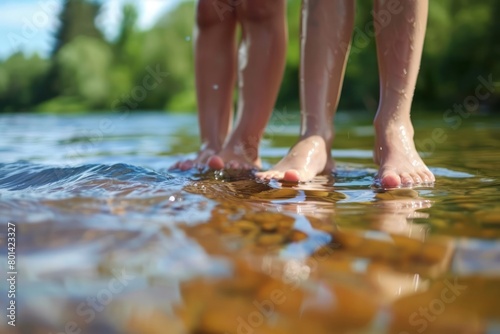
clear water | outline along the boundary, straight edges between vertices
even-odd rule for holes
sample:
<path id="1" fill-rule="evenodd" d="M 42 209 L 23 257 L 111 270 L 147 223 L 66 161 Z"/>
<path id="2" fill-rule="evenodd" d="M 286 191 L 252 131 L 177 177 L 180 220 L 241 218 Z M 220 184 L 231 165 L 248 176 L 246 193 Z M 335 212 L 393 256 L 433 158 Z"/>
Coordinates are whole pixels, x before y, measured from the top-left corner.
<path id="1" fill-rule="evenodd" d="M 425 159 L 438 179 L 435 187 L 380 192 L 371 188 L 376 169 L 371 159 L 372 132 L 369 115 L 362 113 L 338 113 L 334 154 L 338 169 L 336 175 L 319 177 L 312 182 L 296 185 L 257 182 L 249 174 L 232 172 L 172 173 L 167 168 L 179 159 L 195 152 L 198 146 L 196 117 L 158 113 L 142 113 L 126 115 L 103 114 L 70 116 L 22 115 L 0 116 L 0 205 L 2 258 L 7 259 L 7 223 L 16 224 L 17 315 L 15 327 L 9 326 L 4 315 L 0 318 L 0 333 L 173 333 L 500 333 L 500 151 L 500 118 L 474 115 L 453 130 L 438 116 L 415 118 L 417 143 L 428 151 Z M 271 120 L 261 151 L 266 168 L 284 155 L 298 133 L 297 117 L 278 115 Z M 7 305 L 9 285 L 2 283 L 0 289 L 2 305 Z M 442 128 L 448 138 L 437 141 L 431 136 L 436 129 Z M 1 268 L 8 269 L 6 259 Z"/>

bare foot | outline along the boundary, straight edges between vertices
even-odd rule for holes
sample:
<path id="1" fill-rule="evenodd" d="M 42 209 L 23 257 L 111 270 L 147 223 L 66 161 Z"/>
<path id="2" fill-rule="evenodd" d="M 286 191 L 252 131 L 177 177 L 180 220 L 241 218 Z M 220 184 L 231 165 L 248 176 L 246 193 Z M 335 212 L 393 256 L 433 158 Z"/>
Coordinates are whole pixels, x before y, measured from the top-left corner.
<path id="1" fill-rule="evenodd" d="M 208 160 L 217 153 L 215 149 L 210 148 L 206 147 L 202 147 L 198 153 L 195 159 L 189 159 L 176 162 L 176 163 L 169 168 L 171 170 L 178 169 L 184 171 L 188 170 L 194 167 L 198 167 L 207 165 Z"/>
<path id="2" fill-rule="evenodd" d="M 410 187 L 423 184 L 430 184 L 435 181 L 435 177 L 425 164 L 417 152 L 413 139 L 414 131 L 410 120 L 398 122 L 389 125 L 381 123 L 375 125 L 376 138 L 374 152 L 374 161 L 380 166 L 376 181 L 384 188 Z"/>
<path id="3" fill-rule="evenodd" d="M 261 169 L 261 161 L 258 152 L 258 141 L 250 140 L 248 142 L 244 143 L 238 141 L 237 143 L 230 142 L 226 144 L 222 150 L 208 159 L 207 163 L 210 168 L 215 169 L 238 169 L 242 170 Z"/>
<path id="4" fill-rule="evenodd" d="M 263 172 L 256 173 L 257 178 L 268 180 L 275 179 L 291 182 L 308 181 L 312 179 L 317 175 L 330 170 L 333 168 L 333 164 L 330 153 L 330 147 L 321 136 L 315 135 L 300 139 L 298 143 L 294 145 L 287 155 L 270 170 Z"/>

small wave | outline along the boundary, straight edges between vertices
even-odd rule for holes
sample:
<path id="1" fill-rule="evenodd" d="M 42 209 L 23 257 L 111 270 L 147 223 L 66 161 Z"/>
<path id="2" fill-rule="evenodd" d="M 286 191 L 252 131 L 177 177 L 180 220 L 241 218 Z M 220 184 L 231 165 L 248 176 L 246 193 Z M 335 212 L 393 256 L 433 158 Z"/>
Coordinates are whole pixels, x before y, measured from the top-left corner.
<path id="1" fill-rule="evenodd" d="M 85 193 L 90 196 L 98 196 L 104 193 L 111 195 L 116 192 L 123 192 L 132 188 L 147 189 L 154 192 L 163 188 L 179 188 L 183 180 L 164 173 L 137 166 L 122 163 L 110 165 L 98 164 L 89 164 L 78 166 L 67 167 L 42 165 L 21 161 L 16 163 L 0 164 L 0 194 L 5 196 L 8 194 L 13 195 L 17 193 L 40 195 L 57 194 L 63 195 L 74 194 L 81 195 Z"/>

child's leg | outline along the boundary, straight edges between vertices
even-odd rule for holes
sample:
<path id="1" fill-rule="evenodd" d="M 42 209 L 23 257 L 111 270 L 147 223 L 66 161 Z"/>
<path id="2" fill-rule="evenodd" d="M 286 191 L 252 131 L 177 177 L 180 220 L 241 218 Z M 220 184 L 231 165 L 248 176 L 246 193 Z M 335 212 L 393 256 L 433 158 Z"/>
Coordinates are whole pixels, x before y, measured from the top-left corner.
<path id="1" fill-rule="evenodd" d="M 242 27 L 242 39 L 239 52 L 239 100 L 236 127 L 220 153 L 209 160 L 209 167 L 216 169 L 227 167 L 248 169 L 260 166 L 258 147 L 266 125 L 272 112 L 281 82 L 285 64 L 287 38 L 286 21 L 286 0 L 245 0 L 235 7 L 239 21 Z"/>
<path id="2" fill-rule="evenodd" d="M 331 158 L 331 147 L 333 138 L 332 123 L 338 104 L 353 27 L 355 2 L 351 0 L 303 0 L 301 59 L 301 78 L 300 82 L 302 119 L 301 134 L 299 141 L 293 146 L 287 155 L 271 170 L 257 174 L 258 178 L 268 179 L 275 178 L 290 181 L 306 181 L 323 172 L 329 172 L 333 167 L 333 162 Z"/>
<path id="3" fill-rule="evenodd" d="M 383 187 L 389 188 L 403 185 L 409 186 L 423 182 L 434 182 L 434 177 L 417 153 L 413 140 L 414 131 L 410 118 L 410 110 L 419 68 L 423 45 L 427 18 L 428 0 L 409 0 L 401 3 L 397 9 L 392 8 L 392 13 L 389 23 L 376 25 L 376 36 L 381 91 L 378 111 L 374 121 L 376 136 L 374 152 L 374 161 L 380 165 L 378 180 Z M 390 1 L 375 0 L 375 13 L 380 13 L 382 9 L 387 13 L 391 13 L 390 9 L 385 7 Z"/>
<path id="4" fill-rule="evenodd" d="M 232 120 L 232 109 L 233 93 L 236 76 L 236 31 L 237 21 L 235 11 L 225 11 L 222 16 L 220 10 L 214 4 L 214 0 L 198 0 L 196 16 L 195 49 L 195 63 L 196 85 L 199 124 L 202 146 L 197 156 L 194 160 L 183 161 L 176 164 L 174 168 L 188 169 L 197 164 L 204 164 L 211 156 L 220 151 L 230 129 Z"/>

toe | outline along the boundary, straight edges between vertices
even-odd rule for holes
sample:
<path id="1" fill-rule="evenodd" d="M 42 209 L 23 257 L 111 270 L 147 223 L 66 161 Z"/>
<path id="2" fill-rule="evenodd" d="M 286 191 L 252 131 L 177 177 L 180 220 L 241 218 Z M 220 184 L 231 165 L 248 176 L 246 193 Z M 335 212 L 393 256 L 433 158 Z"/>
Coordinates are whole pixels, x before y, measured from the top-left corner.
<path id="1" fill-rule="evenodd" d="M 244 170 L 248 170 L 248 171 L 256 169 L 255 166 L 252 165 L 247 163 L 244 163 L 242 166 L 242 167 Z"/>
<path id="2" fill-rule="evenodd" d="M 183 171 L 185 171 L 191 169 L 194 165 L 193 161 L 191 160 L 186 160 L 188 161 L 181 162 L 179 168 Z"/>
<path id="3" fill-rule="evenodd" d="M 255 174 L 258 179 L 262 180 L 266 180 L 267 178 L 268 172 L 266 171 L 264 172 L 258 172 Z"/>
<path id="4" fill-rule="evenodd" d="M 284 181 L 291 182 L 299 182 L 300 180 L 300 175 L 298 171 L 294 169 L 289 169 L 291 170 L 288 170 L 284 173 L 282 178 Z"/>
<path id="5" fill-rule="evenodd" d="M 400 178 L 401 182 L 400 186 L 401 185 L 405 187 L 410 187 L 414 184 L 412 176 L 408 173 L 401 173 Z"/>
<path id="6" fill-rule="evenodd" d="M 421 180 L 421 183 L 424 185 L 432 184 L 435 181 L 434 176 L 430 171 L 426 170 L 422 170 L 417 173 L 419 176 Z"/>
<path id="7" fill-rule="evenodd" d="M 393 171 L 384 171 L 386 172 L 382 172 L 379 176 L 379 181 L 382 187 L 385 188 L 396 188 L 400 186 L 402 182 L 402 180 L 398 174 Z"/>
<path id="8" fill-rule="evenodd" d="M 179 169 L 180 163 L 181 162 L 176 162 L 176 163 L 169 167 L 168 170 L 172 170 Z"/>
<path id="9" fill-rule="evenodd" d="M 219 169 L 224 169 L 224 161 L 218 156 L 212 156 L 208 161 L 207 163 L 210 168 L 212 169 L 221 170 Z"/>
<path id="10" fill-rule="evenodd" d="M 270 172 L 266 173 L 266 177 L 265 179 L 269 181 L 275 179 L 279 179 L 280 173 L 279 173 L 275 171 L 268 171 Z"/>
<path id="11" fill-rule="evenodd" d="M 273 178 L 275 174 L 274 172 L 267 172 L 265 175 L 265 180 L 269 181 L 269 180 L 273 179 Z"/>
<path id="12" fill-rule="evenodd" d="M 276 172 L 272 175 L 272 179 L 279 180 L 283 180 L 284 178 L 284 173 L 282 172 L 278 172 L 280 171 Z"/>
<path id="13" fill-rule="evenodd" d="M 426 170 L 425 173 L 426 177 L 427 175 L 428 181 L 428 182 L 433 183 L 431 182 L 435 182 L 435 177 L 433 173 L 429 170 Z"/>
<path id="14" fill-rule="evenodd" d="M 431 182 L 429 177 L 425 171 L 422 171 L 418 173 L 419 176 L 421 180 L 422 185 L 423 184 L 427 184 Z"/>
<path id="15" fill-rule="evenodd" d="M 415 185 L 421 184 L 423 181 L 422 177 L 417 173 L 412 173 L 410 174 L 412 181 L 412 183 Z"/>
<path id="16" fill-rule="evenodd" d="M 259 172 L 255 173 L 256 178 L 260 179 L 261 180 L 267 180 L 269 176 L 269 172 L 267 171 L 263 172 Z"/>
<path id="17" fill-rule="evenodd" d="M 226 165 L 227 168 L 230 169 L 239 169 L 241 168 L 240 164 L 236 161 L 230 160 L 232 161 L 229 161 Z"/>

